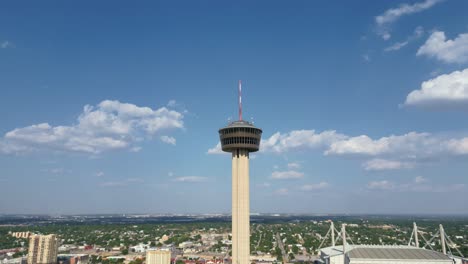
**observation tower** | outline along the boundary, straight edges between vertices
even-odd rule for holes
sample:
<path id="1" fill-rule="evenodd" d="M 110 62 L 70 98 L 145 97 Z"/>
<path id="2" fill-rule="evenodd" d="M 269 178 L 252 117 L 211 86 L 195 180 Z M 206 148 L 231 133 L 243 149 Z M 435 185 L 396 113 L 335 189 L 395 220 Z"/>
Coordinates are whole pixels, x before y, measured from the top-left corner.
<path id="1" fill-rule="evenodd" d="M 227 126 L 219 130 L 219 134 L 222 148 L 223 151 L 232 153 L 232 264 L 250 264 L 250 221 L 249 198 L 249 153 L 258 151 L 261 138 L 262 130 L 255 127 L 252 123 L 242 120 L 241 80 L 238 85 L 239 93 L 239 120 L 232 122 Z"/>

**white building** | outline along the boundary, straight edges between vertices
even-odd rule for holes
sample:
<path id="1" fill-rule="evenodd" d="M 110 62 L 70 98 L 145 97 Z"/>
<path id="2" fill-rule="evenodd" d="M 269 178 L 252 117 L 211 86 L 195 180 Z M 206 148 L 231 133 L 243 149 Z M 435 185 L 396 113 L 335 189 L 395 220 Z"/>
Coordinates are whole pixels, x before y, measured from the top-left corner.
<path id="1" fill-rule="evenodd" d="M 142 253 L 146 252 L 146 251 L 149 247 L 148 245 L 144 244 L 138 244 L 138 245 L 130 247 L 130 250 L 137 253 Z"/>
<path id="2" fill-rule="evenodd" d="M 21 258 L 8 259 L 0 260 L 0 263 L 3 264 L 26 264 L 27 262 L 27 258 L 25 257 L 19 257 Z"/>
<path id="3" fill-rule="evenodd" d="M 183 242 L 178 245 L 180 247 L 178 248 L 183 248 L 183 249 L 185 248 L 194 246 L 194 243 L 190 241 L 186 241 L 184 242 Z"/>

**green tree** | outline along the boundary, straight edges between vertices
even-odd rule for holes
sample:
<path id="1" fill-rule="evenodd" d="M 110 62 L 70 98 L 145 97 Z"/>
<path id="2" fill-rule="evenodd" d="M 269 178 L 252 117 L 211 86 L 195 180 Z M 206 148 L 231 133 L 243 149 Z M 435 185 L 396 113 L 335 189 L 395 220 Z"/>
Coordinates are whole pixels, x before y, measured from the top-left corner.
<path id="1" fill-rule="evenodd" d="M 22 257 L 23 256 L 23 252 L 19 251 L 17 252 L 15 252 L 12 257 L 15 258 Z"/>
<path id="2" fill-rule="evenodd" d="M 298 254 L 299 252 L 299 248 L 295 245 L 293 245 L 292 248 L 292 250 L 294 254 Z"/>

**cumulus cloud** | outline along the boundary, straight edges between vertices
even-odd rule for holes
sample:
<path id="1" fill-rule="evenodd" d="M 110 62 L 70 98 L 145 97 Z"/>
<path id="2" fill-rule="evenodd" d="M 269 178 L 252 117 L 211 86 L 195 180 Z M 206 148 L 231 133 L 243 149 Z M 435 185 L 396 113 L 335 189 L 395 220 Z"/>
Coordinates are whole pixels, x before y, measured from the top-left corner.
<path id="1" fill-rule="evenodd" d="M 394 135 L 373 139 L 365 135 L 358 136 L 335 142 L 330 147 L 325 153 L 327 155 L 356 155 L 378 157 L 391 157 L 392 161 L 385 159 L 378 159 L 370 161 L 364 164 L 364 168 L 370 170 L 374 170 L 408 168 L 412 168 L 418 160 L 451 156 L 464 155 L 468 155 L 468 137 L 454 138 L 446 138 L 426 133 L 411 132 L 403 135 Z"/>
<path id="2" fill-rule="evenodd" d="M 422 83 L 420 90 L 415 90 L 408 94 L 404 105 L 409 105 L 416 106 L 421 105 L 425 106 L 436 105 L 446 105 L 446 106 L 462 104 L 468 104 L 468 68 L 461 71 L 455 71 L 449 74 L 444 74 L 429 80 Z"/>
<path id="3" fill-rule="evenodd" d="M 0 48 L 3 49 L 15 47 L 14 46 L 10 41 L 4 41 L 0 43 Z"/>
<path id="4" fill-rule="evenodd" d="M 272 179 L 297 179 L 302 178 L 304 177 L 304 173 L 292 170 L 288 170 L 290 171 L 274 171 L 271 176 Z"/>
<path id="5" fill-rule="evenodd" d="M 328 155 L 342 155 L 349 154 L 374 156 L 388 154 L 401 154 L 405 153 L 410 156 L 413 156 L 417 154 L 426 154 L 423 152 L 431 152 L 438 148 L 439 141 L 437 140 L 428 133 L 423 133 L 411 132 L 403 135 L 393 135 L 386 137 L 382 137 L 378 139 L 373 139 L 366 135 L 352 137 L 332 143 L 329 148 L 325 153 Z"/>
<path id="6" fill-rule="evenodd" d="M 324 131 L 320 133 L 316 133 L 315 130 L 294 130 L 290 132 L 285 134 L 278 132 L 274 134 L 268 139 L 262 140 L 261 145 L 261 151 L 268 152 L 268 151 L 275 152 L 279 153 L 294 149 L 312 148 L 322 148 L 328 146 L 332 142 L 345 138 L 347 136 L 340 134 L 333 130 Z"/>
<path id="7" fill-rule="evenodd" d="M 434 31 L 425 43 L 421 46 L 417 52 L 417 56 L 426 56 L 434 58 L 446 63 L 464 63 L 468 62 L 468 33 L 460 34 L 453 40 L 447 39 L 444 32 L 440 31 Z"/>
<path id="8" fill-rule="evenodd" d="M 428 180 L 421 176 L 417 176 L 412 182 L 400 184 L 385 180 L 379 181 L 372 181 L 367 184 L 367 188 L 371 190 L 387 191 L 398 192 L 422 192 L 441 193 L 457 191 L 461 191 L 465 189 L 465 184 L 450 184 L 446 185 L 442 184 L 430 184 Z"/>
<path id="9" fill-rule="evenodd" d="M 259 184 L 257 184 L 258 187 L 267 188 L 268 188 L 272 185 L 270 183 L 266 182 Z"/>
<path id="10" fill-rule="evenodd" d="M 369 171 L 388 170 L 393 170 L 406 168 L 410 168 L 414 167 L 414 164 L 407 162 L 397 161 L 393 160 L 377 159 L 373 159 L 364 163 L 363 166 L 364 169 Z"/>
<path id="11" fill-rule="evenodd" d="M 375 21 L 377 26 L 377 33 L 385 40 L 391 39 L 390 28 L 392 23 L 396 22 L 400 18 L 403 16 L 409 15 L 420 12 L 426 10 L 430 8 L 443 0 L 426 0 L 424 1 L 412 4 L 408 4 L 406 3 L 402 4 L 396 8 L 392 8 L 387 10 L 382 14 L 375 17 Z"/>
<path id="12" fill-rule="evenodd" d="M 128 179 L 117 181 L 109 181 L 98 184 L 102 187 L 122 187 L 127 186 L 131 184 L 143 183 L 144 182 L 143 179 L 139 178 L 126 178 Z"/>
<path id="13" fill-rule="evenodd" d="M 367 170 L 377 170 L 406 169 L 414 167 L 419 161 L 427 159 L 437 159 L 441 157 L 464 155 L 468 155 L 468 137 L 455 137 L 449 138 L 428 133 L 411 132 L 400 135 L 393 135 L 376 138 L 372 138 L 367 135 L 361 135 L 353 137 L 330 130 L 325 131 L 321 133 L 317 133 L 313 130 L 296 130 L 288 133 L 282 134 L 278 132 L 263 141 L 261 151 L 263 153 L 285 153 L 298 150 L 315 150 L 322 151 L 324 155 L 373 157 L 374 159 L 368 161 L 363 164 L 363 168 Z M 286 173 L 291 171 L 295 172 L 298 164 L 291 163 L 288 167 L 289 171 L 277 171 L 279 167 L 274 167 L 275 171 L 274 178 L 286 177 Z M 209 150 L 208 153 L 220 153 L 220 144 L 214 148 Z"/>
<path id="14" fill-rule="evenodd" d="M 410 133 L 399 136 L 392 135 L 387 137 L 383 137 L 375 140 L 366 135 L 356 136 L 358 137 L 352 137 L 334 142 L 330 146 L 330 148 L 324 153 L 327 155 L 341 155 L 348 154 L 367 155 L 374 156 L 382 154 L 392 153 L 406 151 L 410 150 L 415 151 L 419 151 L 421 146 L 427 144 L 430 138 L 428 133 L 422 133 L 410 132 Z"/>
<path id="15" fill-rule="evenodd" d="M 428 180 L 424 177 L 422 176 L 418 176 L 416 177 L 415 177 L 414 181 L 416 184 L 420 184 L 425 182 Z"/>
<path id="16" fill-rule="evenodd" d="M 327 182 L 323 182 L 322 180 L 322 182 L 315 184 L 307 184 L 300 187 L 301 190 L 306 191 L 315 191 L 324 189 L 329 187 L 329 184 Z"/>
<path id="17" fill-rule="evenodd" d="M 365 62 L 370 62 L 371 60 L 371 58 L 369 54 L 364 54 L 363 53 L 362 58 Z"/>
<path id="18" fill-rule="evenodd" d="M 287 166 L 289 169 L 297 169 L 301 168 L 301 164 L 300 164 L 296 162 L 290 162 L 292 163 L 288 163 Z"/>
<path id="19" fill-rule="evenodd" d="M 173 180 L 176 182 L 184 182 L 191 183 L 206 182 L 208 178 L 207 177 L 195 176 L 184 176 L 182 177 L 178 177 Z"/>
<path id="20" fill-rule="evenodd" d="M 395 51 L 399 50 L 405 46 L 410 42 L 407 41 L 403 41 L 405 42 L 397 42 L 388 47 L 383 50 L 387 52 L 391 51 Z"/>
<path id="21" fill-rule="evenodd" d="M 177 104 L 178 103 L 174 100 L 170 100 L 167 105 L 169 107 L 175 107 Z"/>
<path id="22" fill-rule="evenodd" d="M 228 154 L 227 152 L 223 152 L 221 147 L 221 143 L 218 142 L 216 146 L 212 148 L 208 149 L 207 154 Z"/>
<path id="23" fill-rule="evenodd" d="M 51 150 L 97 154 L 107 151 L 122 149 L 139 149 L 135 144 L 139 141 L 150 138 L 155 134 L 166 130 L 183 128 L 183 114 L 163 107 L 155 110 L 148 107 L 140 107 L 132 104 L 106 100 L 95 106 L 86 105 L 79 116 L 76 124 L 69 126 L 52 126 L 47 123 L 42 123 L 15 129 L 6 133 L 0 141 L 0 151 L 6 153 L 13 153 L 38 150 Z"/>
<path id="24" fill-rule="evenodd" d="M 176 145 L 176 139 L 174 137 L 163 135 L 165 136 L 161 136 L 160 138 L 162 142 L 173 145 Z"/>
<path id="25" fill-rule="evenodd" d="M 280 153 L 291 150 L 296 149 L 319 148 L 323 148 L 327 146 L 332 142 L 337 141 L 335 140 L 346 138 L 346 136 L 338 133 L 334 130 L 330 130 L 324 131 L 320 133 L 316 133 L 315 130 L 293 130 L 293 131 L 283 134 L 279 132 L 275 133 L 267 139 L 262 139 L 260 146 L 260 152 L 271 152 Z M 207 154 L 219 154 L 224 153 L 221 149 L 221 145 L 219 142 L 216 146 L 208 150 Z"/>
<path id="26" fill-rule="evenodd" d="M 372 181 L 367 184 L 367 186 L 369 189 L 380 190 L 390 190 L 394 188 L 394 184 L 393 183 L 386 180 L 381 180 L 383 181 Z"/>
<path id="27" fill-rule="evenodd" d="M 289 190 L 286 188 L 282 188 L 277 190 L 273 193 L 276 195 L 287 195 L 289 194 Z"/>
<path id="28" fill-rule="evenodd" d="M 49 169 L 45 169 L 41 171 L 43 171 L 50 174 L 62 175 L 63 174 L 71 173 L 72 171 L 68 169 L 60 168 L 51 168 Z"/>
<path id="29" fill-rule="evenodd" d="M 464 137 L 466 138 L 456 139 L 452 139 L 448 140 L 445 144 L 449 152 L 456 154 L 463 155 L 468 154 L 468 137 Z"/>
<path id="30" fill-rule="evenodd" d="M 397 51 L 406 46 L 411 42 L 419 38 L 423 35 L 424 31 L 424 29 L 420 26 L 415 29 L 413 34 L 406 39 L 406 40 L 401 42 L 397 42 L 389 46 L 384 49 L 385 52 Z"/>

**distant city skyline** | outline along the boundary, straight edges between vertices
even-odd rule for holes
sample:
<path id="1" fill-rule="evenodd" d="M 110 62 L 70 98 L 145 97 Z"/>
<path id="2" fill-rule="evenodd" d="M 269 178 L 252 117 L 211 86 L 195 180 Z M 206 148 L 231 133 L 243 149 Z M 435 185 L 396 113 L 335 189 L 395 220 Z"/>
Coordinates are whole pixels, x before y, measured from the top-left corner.
<path id="1" fill-rule="evenodd" d="M 242 79 L 244 119 L 263 129 L 260 151 L 251 155 L 255 164 L 250 171 L 250 209 L 251 213 L 346 214 L 468 214 L 466 195 L 468 191 L 468 47 L 468 2 L 452 0 L 408 0 L 394 2 L 366 1 L 362 2 L 330 1 L 323 3 L 307 1 L 169 2 L 142 2 L 136 6 L 120 1 L 66 3 L 58 2 L 0 2 L 0 214 L 10 214 L 231 213 L 231 175 L 229 154 L 222 154 L 216 131 L 237 118 L 237 80 Z"/>

